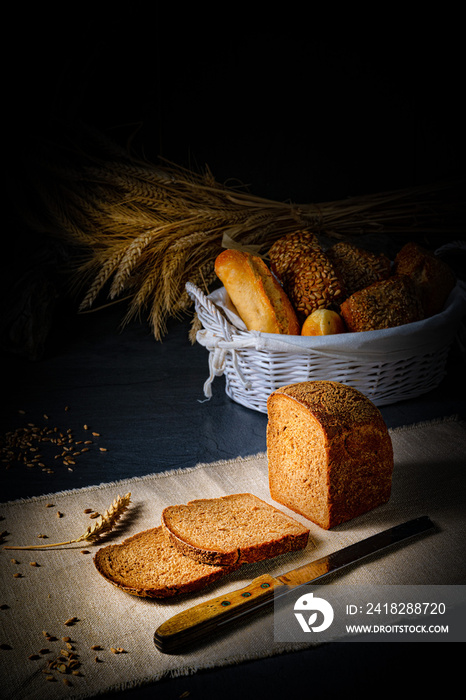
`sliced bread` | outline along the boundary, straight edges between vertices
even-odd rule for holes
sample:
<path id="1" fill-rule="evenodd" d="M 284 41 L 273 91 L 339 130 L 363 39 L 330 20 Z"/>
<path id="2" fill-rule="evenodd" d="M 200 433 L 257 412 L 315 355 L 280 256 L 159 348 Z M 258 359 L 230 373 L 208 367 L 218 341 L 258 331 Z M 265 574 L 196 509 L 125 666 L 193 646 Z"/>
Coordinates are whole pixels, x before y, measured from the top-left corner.
<path id="1" fill-rule="evenodd" d="M 240 493 L 217 498 L 193 500 L 184 505 L 176 505 L 165 508 L 162 513 L 162 526 L 179 552 L 201 563 L 219 566 L 236 566 L 271 558 L 286 552 L 303 549 L 307 544 L 310 531 L 298 521 L 253 495 L 248 493 Z"/>
<path id="2" fill-rule="evenodd" d="M 180 553 L 167 537 L 161 526 L 143 531 L 128 538 L 120 544 L 109 545 L 99 549 L 94 557 L 94 563 L 98 572 L 110 583 L 132 595 L 151 598 L 165 598 L 198 590 L 212 583 L 233 570 L 233 567 L 210 566 L 199 563 Z"/>

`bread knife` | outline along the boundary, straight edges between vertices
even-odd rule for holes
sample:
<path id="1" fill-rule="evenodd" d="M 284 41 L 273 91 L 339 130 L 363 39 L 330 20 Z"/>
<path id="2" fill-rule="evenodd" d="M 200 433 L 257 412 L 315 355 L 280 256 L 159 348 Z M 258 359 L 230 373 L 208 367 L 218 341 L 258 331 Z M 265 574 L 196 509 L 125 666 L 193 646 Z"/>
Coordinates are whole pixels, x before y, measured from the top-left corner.
<path id="1" fill-rule="evenodd" d="M 177 653 L 208 636 L 223 629 L 225 625 L 233 621 L 238 621 L 272 602 L 277 595 L 284 595 L 297 587 L 316 582 L 341 569 L 362 560 L 371 555 L 394 545 L 402 541 L 433 529 L 434 525 L 428 516 L 421 516 L 388 529 L 275 577 L 265 574 L 258 577 L 245 587 L 222 595 L 189 608 L 169 618 L 158 627 L 154 635 L 154 643 L 158 650 L 164 653 Z"/>

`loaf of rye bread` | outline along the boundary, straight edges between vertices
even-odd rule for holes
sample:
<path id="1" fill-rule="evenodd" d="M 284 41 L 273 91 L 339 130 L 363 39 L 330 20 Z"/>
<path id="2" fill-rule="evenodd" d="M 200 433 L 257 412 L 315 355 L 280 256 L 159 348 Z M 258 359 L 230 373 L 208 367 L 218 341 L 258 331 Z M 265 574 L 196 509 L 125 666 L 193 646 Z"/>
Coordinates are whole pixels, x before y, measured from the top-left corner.
<path id="1" fill-rule="evenodd" d="M 166 535 L 164 529 L 160 526 L 136 534 L 119 544 L 108 545 L 99 549 L 94 557 L 94 563 L 97 570 L 109 583 L 132 595 L 150 598 L 166 598 L 199 590 L 221 578 L 232 571 L 234 567 L 209 566 L 198 562 L 180 553 Z"/>
<path id="2" fill-rule="evenodd" d="M 169 506 L 162 512 L 162 526 L 172 542 L 181 553 L 201 563 L 219 566 L 234 566 L 268 559 L 287 552 L 306 548 L 310 530 L 296 520 L 250 493 L 239 493 L 217 498 L 193 500 L 184 505 Z"/>
<path id="3" fill-rule="evenodd" d="M 380 412 L 369 399 L 356 389 L 337 382 L 327 381 L 313 381 L 287 385 L 273 392 L 268 399 L 267 453 L 270 494 L 274 500 L 306 518 L 326 530 L 371 510 L 390 499 L 393 465 L 393 451 L 390 435 Z"/>
<path id="4" fill-rule="evenodd" d="M 223 284 L 240 317 L 246 325 L 247 329 L 269 333 L 296 335 L 300 333 L 300 326 L 295 312 L 287 295 L 262 259 L 247 252 L 236 250 L 227 249 L 218 255 L 215 261 L 215 273 Z"/>

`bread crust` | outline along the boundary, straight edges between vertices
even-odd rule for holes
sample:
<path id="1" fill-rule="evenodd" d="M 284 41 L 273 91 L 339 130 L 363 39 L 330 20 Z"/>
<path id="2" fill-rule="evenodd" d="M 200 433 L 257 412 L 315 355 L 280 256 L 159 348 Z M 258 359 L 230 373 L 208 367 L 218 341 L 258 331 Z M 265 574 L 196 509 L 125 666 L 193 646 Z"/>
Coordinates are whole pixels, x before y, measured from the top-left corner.
<path id="1" fill-rule="evenodd" d="M 108 582 L 117 588 L 131 595 L 149 598 L 169 598 L 199 590 L 213 583 L 234 570 L 235 567 L 206 566 L 185 557 L 169 542 L 161 526 L 134 534 L 119 544 L 108 545 L 99 549 L 94 557 L 94 564 L 99 574 Z M 138 572 L 125 571 L 126 566 L 129 570 L 134 563 Z M 140 579 L 136 584 L 134 577 L 141 579 L 146 576 L 143 583 Z M 158 568 L 154 574 L 153 570 L 158 564 Z"/>
<path id="2" fill-rule="evenodd" d="M 368 251 L 346 241 L 340 241 L 327 250 L 327 254 L 340 276 L 345 293 L 347 297 L 358 291 L 367 287 L 376 282 L 388 278 L 391 274 L 391 263 L 387 256 L 383 254 L 378 254 Z"/>
<path id="3" fill-rule="evenodd" d="M 456 284 L 456 277 L 452 270 L 446 262 L 438 258 L 435 254 L 414 242 L 409 242 L 403 246 L 397 255 L 394 262 L 394 273 L 398 275 L 406 275 L 411 278 L 416 288 L 426 318 L 441 312 L 450 293 Z"/>
<path id="4" fill-rule="evenodd" d="M 316 381 L 284 386 L 272 393 L 268 400 L 267 445 L 270 493 L 273 499 L 307 518 L 324 529 L 329 529 L 366 512 L 389 500 L 393 467 L 393 450 L 390 435 L 380 412 L 371 401 L 356 389 L 336 382 Z"/>
<path id="5" fill-rule="evenodd" d="M 309 534 L 308 528 L 273 506 L 250 494 L 230 494 L 216 499 L 197 499 L 182 505 L 168 506 L 162 513 L 162 526 L 173 543 L 181 553 L 201 563 L 219 566 L 236 566 L 268 559 L 290 551 L 295 551 L 305 548 L 308 542 Z M 264 534 L 256 537 L 251 525 L 254 520 L 254 511 L 266 520 Z M 233 543 L 220 544 L 221 537 L 216 538 L 216 531 L 223 528 L 231 530 Z M 244 525 L 241 519 L 241 512 L 245 504 L 249 508 L 250 520 L 246 524 L 248 532 L 245 538 L 242 529 Z M 266 530 L 267 522 L 273 518 L 278 519 L 280 530 L 276 524 L 276 534 L 272 535 Z M 196 524 L 196 530 L 190 531 L 190 523 Z M 219 512 L 225 508 L 225 513 Z M 246 542 L 251 537 L 251 543 Z"/>
<path id="6" fill-rule="evenodd" d="M 262 259 L 249 253 L 237 250 L 227 249 L 218 255 L 215 261 L 215 272 L 225 288 L 239 315 L 244 322 L 248 330 L 272 333 L 296 335 L 300 334 L 300 325 L 293 307 L 287 295 Z"/>
<path id="7" fill-rule="evenodd" d="M 423 320 L 424 312 L 415 286 L 411 278 L 405 275 L 395 275 L 385 280 L 381 280 L 355 293 L 346 299 L 340 306 L 340 313 L 349 332 L 361 332 L 391 328 L 418 321 Z"/>

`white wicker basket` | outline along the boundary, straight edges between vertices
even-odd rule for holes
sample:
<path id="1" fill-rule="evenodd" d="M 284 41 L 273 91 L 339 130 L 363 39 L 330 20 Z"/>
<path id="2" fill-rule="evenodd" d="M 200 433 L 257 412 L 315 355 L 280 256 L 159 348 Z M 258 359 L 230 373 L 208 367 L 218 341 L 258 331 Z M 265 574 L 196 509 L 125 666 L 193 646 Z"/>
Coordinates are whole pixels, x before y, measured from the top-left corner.
<path id="1" fill-rule="evenodd" d="M 445 376 L 447 356 L 461 323 L 466 307 L 466 296 L 464 286 L 459 283 L 450 296 L 444 311 L 427 320 L 385 330 L 317 337 L 286 336 L 247 331 L 232 307 L 224 287 L 207 296 L 190 282 L 185 288 L 194 302 L 196 312 L 203 327 L 197 334 L 197 341 L 209 350 L 209 377 L 204 386 L 204 395 L 209 398 L 212 394 L 211 385 L 215 377 L 225 375 L 225 391 L 232 400 L 256 411 L 267 413 L 266 402 L 271 392 L 279 387 L 290 383 L 313 380 L 333 380 L 353 386 L 361 391 L 378 406 L 392 404 L 399 401 L 419 396 L 437 387 Z"/>

